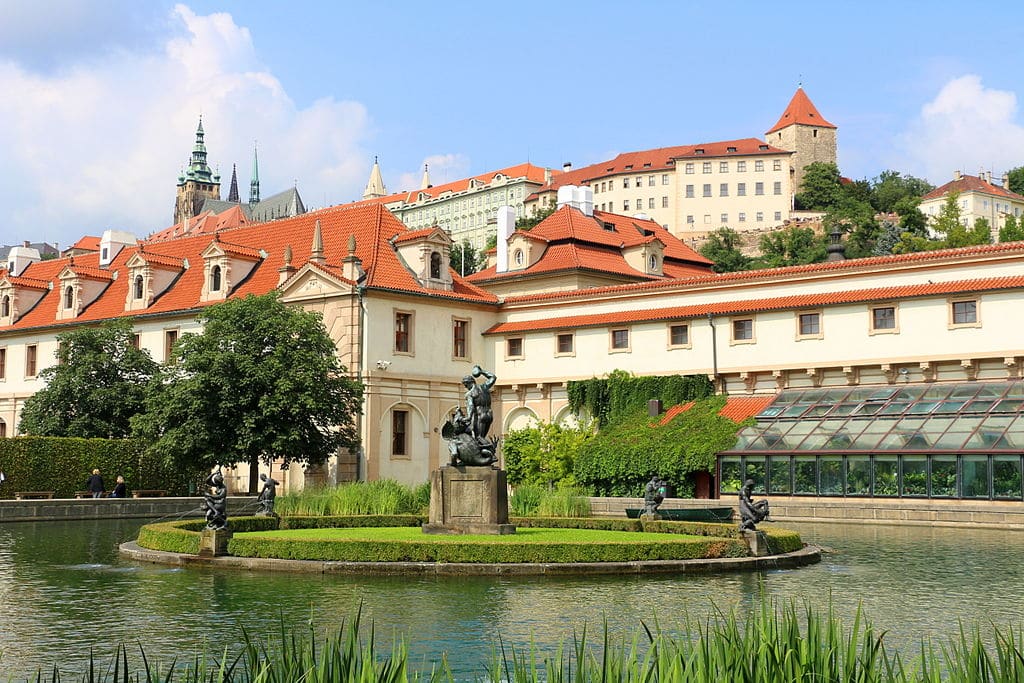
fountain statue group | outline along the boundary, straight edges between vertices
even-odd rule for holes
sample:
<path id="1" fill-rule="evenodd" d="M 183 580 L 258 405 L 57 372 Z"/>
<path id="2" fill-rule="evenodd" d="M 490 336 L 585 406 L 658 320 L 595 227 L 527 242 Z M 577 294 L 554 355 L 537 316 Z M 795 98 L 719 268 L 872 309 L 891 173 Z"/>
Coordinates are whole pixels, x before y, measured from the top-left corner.
<path id="1" fill-rule="evenodd" d="M 493 418 L 491 402 L 491 390 L 497 379 L 495 375 L 482 369 L 479 365 L 474 365 L 471 375 L 464 376 L 462 382 L 467 390 L 465 396 L 466 412 L 460 406 L 442 427 L 442 437 L 449 442 L 450 461 L 452 465 L 488 466 L 497 461 L 497 437 L 487 437 Z M 478 384 L 476 379 L 483 376 L 486 380 Z"/>

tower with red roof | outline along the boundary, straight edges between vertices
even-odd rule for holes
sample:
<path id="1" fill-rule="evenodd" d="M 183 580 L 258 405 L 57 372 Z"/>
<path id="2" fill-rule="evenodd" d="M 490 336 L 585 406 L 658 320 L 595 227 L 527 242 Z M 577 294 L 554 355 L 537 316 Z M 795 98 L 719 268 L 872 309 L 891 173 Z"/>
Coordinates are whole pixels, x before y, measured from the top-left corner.
<path id="1" fill-rule="evenodd" d="M 837 127 L 822 116 L 800 85 L 780 118 L 766 133 L 766 141 L 771 145 L 794 153 L 791 158 L 792 185 L 794 193 L 800 193 L 805 166 L 815 162 L 837 164 Z"/>

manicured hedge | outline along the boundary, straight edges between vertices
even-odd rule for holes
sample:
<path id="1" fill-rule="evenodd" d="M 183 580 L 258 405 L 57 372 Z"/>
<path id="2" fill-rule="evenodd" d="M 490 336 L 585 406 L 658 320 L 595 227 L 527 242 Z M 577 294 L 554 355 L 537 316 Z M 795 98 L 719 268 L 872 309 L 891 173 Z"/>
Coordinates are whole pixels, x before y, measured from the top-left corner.
<path id="1" fill-rule="evenodd" d="M 338 528 L 365 527 L 388 527 L 419 526 L 427 521 L 427 517 L 419 515 L 355 515 L 351 516 L 292 516 L 282 517 L 280 528 L 287 529 Z"/>
<path id="2" fill-rule="evenodd" d="M 137 542 L 140 547 L 155 550 L 187 554 L 198 554 L 200 543 L 200 533 L 206 524 L 206 520 L 188 520 L 157 523 L 145 525 L 140 530 Z M 229 518 L 229 528 L 234 532 L 264 531 L 278 528 L 278 519 L 273 517 L 253 517 Z"/>
<path id="3" fill-rule="evenodd" d="M 675 533 L 699 536 L 722 537 L 739 537 L 738 525 L 732 524 L 682 521 L 656 520 L 649 521 L 643 520 L 642 525 L 644 531 L 659 533 Z"/>
<path id="4" fill-rule="evenodd" d="M 0 488 L 0 498 L 12 498 L 17 491 L 53 491 L 57 497 L 72 497 L 77 492 L 85 490 L 87 480 L 93 469 L 100 469 L 108 491 L 112 490 L 118 475 L 124 476 L 129 489 L 164 489 L 175 495 L 189 494 L 189 485 L 202 480 L 203 474 L 197 471 L 189 472 L 173 468 L 161 461 L 145 454 L 142 444 L 133 440 L 19 436 L 0 440 L 0 471 L 4 472 L 7 480 Z"/>
<path id="5" fill-rule="evenodd" d="M 793 531 L 768 527 L 764 527 L 758 530 L 763 531 L 767 537 L 769 550 L 771 554 L 782 554 L 796 551 L 803 547 L 803 543 L 799 533 Z"/>
<path id="6" fill-rule="evenodd" d="M 531 528 L 597 529 L 604 530 L 638 532 L 643 530 L 639 520 L 631 519 L 607 518 L 576 518 L 554 517 L 510 517 L 510 522 L 518 527 Z"/>

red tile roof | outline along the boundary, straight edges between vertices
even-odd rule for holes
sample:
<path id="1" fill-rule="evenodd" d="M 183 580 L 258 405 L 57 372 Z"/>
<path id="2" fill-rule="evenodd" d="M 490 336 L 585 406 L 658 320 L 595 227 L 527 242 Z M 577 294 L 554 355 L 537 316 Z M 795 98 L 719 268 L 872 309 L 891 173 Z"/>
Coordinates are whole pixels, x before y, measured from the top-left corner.
<path id="1" fill-rule="evenodd" d="M 495 304 L 498 298 L 452 272 L 453 291 L 425 289 L 403 264 L 388 240 L 407 231 L 406 227 L 382 206 L 365 205 L 330 208 L 264 224 L 252 224 L 239 227 L 225 234 L 230 236 L 232 249 L 251 255 L 265 252 L 248 277 L 231 291 L 230 297 L 243 297 L 249 294 L 262 294 L 277 288 L 285 246 L 293 247 L 293 264 L 297 269 L 306 262 L 316 220 L 321 222 L 326 264 L 323 269 L 340 278 L 342 260 L 348 255 L 348 237 L 356 236 L 356 253 L 368 275 L 364 283 L 369 290 L 380 289 L 441 298 Z M 191 266 L 184 270 L 170 289 L 161 295 L 144 311 L 125 311 L 129 282 L 124 264 L 139 248 L 127 246 L 117 254 L 108 268 L 100 269 L 98 252 L 74 257 L 75 272 L 98 272 L 111 279 L 115 271 L 119 273 L 99 298 L 74 319 L 61 321 L 57 317 L 59 291 L 48 292 L 36 306 L 13 325 L 0 330 L 36 328 L 143 314 L 183 313 L 215 303 L 200 301 L 204 275 L 202 253 L 211 243 L 210 235 L 192 235 L 141 245 L 145 249 L 159 249 L 161 258 L 176 263 L 188 260 Z M 71 260 L 64 258 L 33 263 L 26 268 L 24 277 L 12 280 L 45 284 L 54 281 Z M 156 255 L 146 250 L 142 255 L 148 259 Z"/>
<path id="2" fill-rule="evenodd" d="M 180 257 L 168 256 L 150 251 L 144 251 L 140 249 L 139 254 L 147 263 L 174 267 L 179 268 L 184 267 L 184 259 Z"/>
<path id="3" fill-rule="evenodd" d="M 398 244 L 419 239 L 430 235 L 436 231 L 441 230 L 436 226 L 414 230 L 399 235 L 394 238 L 393 243 Z"/>
<path id="4" fill-rule="evenodd" d="M 1024 288 L 1024 275 L 912 285 L 906 285 L 757 299 L 752 299 L 641 310 L 630 310 L 596 314 L 567 316 L 526 321 L 497 323 L 483 334 L 504 334 L 520 332 L 603 326 L 618 324 L 650 322 L 665 320 L 691 319 L 711 315 L 728 315 L 777 310 L 790 310 L 844 304 L 901 299 Z"/>
<path id="5" fill-rule="evenodd" d="M 802 88 L 799 86 L 777 123 L 765 133 L 768 135 L 788 126 L 796 124 L 814 126 L 826 128 L 838 128 L 823 118 Z"/>
<path id="6" fill-rule="evenodd" d="M 548 246 L 539 261 L 526 269 L 498 273 L 495 265 L 467 277 L 472 281 L 481 283 L 565 270 L 578 269 L 605 272 L 633 278 L 652 279 L 656 277 L 636 270 L 629 266 L 622 254 L 622 249 L 648 243 L 656 239 L 663 243 L 663 273 L 670 278 L 709 273 L 712 262 L 691 249 L 655 221 L 596 211 L 590 216 L 584 215 L 580 210 L 566 205 L 561 207 L 531 230 L 522 234 L 528 238 L 547 242 Z"/>
<path id="7" fill-rule="evenodd" d="M 107 270 L 80 265 L 77 263 L 70 263 L 67 268 L 77 276 L 96 280 L 107 281 L 114 279 L 113 273 Z"/>
<path id="8" fill-rule="evenodd" d="M 990 254 L 995 255 L 1002 253 L 1024 253 L 1024 242 L 1004 242 L 1000 243 L 921 252 L 791 266 L 708 275 L 698 274 L 682 277 L 678 279 L 631 283 L 592 288 L 584 290 L 551 292 L 504 297 L 504 303 L 517 303 L 578 297 L 591 297 L 595 295 L 614 293 L 628 293 L 666 289 L 687 289 L 695 287 L 747 281 L 786 279 L 795 275 L 811 275 L 846 270 L 859 270 L 932 261 L 954 260 Z"/>
<path id="9" fill-rule="evenodd" d="M 186 236 L 209 235 L 221 230 L 225 230 L 247 225 L 249 222 L 240 206 L 236 205 L 216 215 L 211 211 L 205 211 L 192 218 L 152 234 L 143 241 L 148 242 L 163 241 L 169 239 L 175 239 Z"/>
<path id="10" fill-rule="evenodd" d="M 993 184 L 975 176 L 963 175 L 958 179 L 951 181 L 933 190 L 922 197 L 922 201 L 943 197 L 953 191 L 961 193 L 972 192 L 980 192 L 1024 203 L 1024 197 L 1007 189 Z"/>
<path id="11" fill-rule="evenodd" d="M 70 248 L 74 249 L 88 251 L 99 251 L 101 238 L 96 236 L 83 236 Z"/>
<path id="12" fill-rule="evenodd" d="M 775 399 L 774 395 L 766 396 L 731 396 L 727 397 L 725 406 L 717 414 L 734 422 L 739 423 L 759 413 Z M 695 402 L 691 401 L 683 404 L 679 404 L 668 409 L 659 422 L 659 426 L 665 426 L 680 414 L 687 411 L 694 406 Z"/>

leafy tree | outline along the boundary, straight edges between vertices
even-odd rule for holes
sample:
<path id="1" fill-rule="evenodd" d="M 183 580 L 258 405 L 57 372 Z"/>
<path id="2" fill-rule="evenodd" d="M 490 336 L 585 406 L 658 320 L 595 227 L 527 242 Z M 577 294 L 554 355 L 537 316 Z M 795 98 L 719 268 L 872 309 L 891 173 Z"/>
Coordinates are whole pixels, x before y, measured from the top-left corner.
<path id="1" fill-rule="evenodd" d="M 920 198 L 911 197 L 907 196 L 900 199 L 895 202 L 892 209 L 899 217 L 899 225 L 902 231 L 923 237 L 927 236 L 927 217 L 919 210 Z"/>
<path id="2" fill-rule="evenodd" d="M 763 235 L 760 240 L 760 247 L 762 254 L 759 260 L 766 267 L 777 267 L 822 262 L 826 256 L 827 235 L 816 235 L 812 229 L 808 227 L 790 226 L 790 227 Z"/>
<path id="3" fill-rule="evenodd" d="M 879 232 L 874 242 L 871 255 L 878 256 L 891 255 L 895 247 L 900 241 L 902 230 L 899 224 L 887 220 L 881 222 L 879 228 Z"/>
<path id="4" fill-rule="evenodd" d="M 486 257 L 485 252 L 475 249 L 467 239 L 461 242 L 453 245 L 450 252 L 450 263 L 452 268 L 461 275 L 468 275 L 476 272 L 481 269 L 486 262 Z"/>
<path id="5" fill-rule="evenodd" d="M 751 259 L 743 254 L 739 249 L 740 237 L 736 231 L 726 227 L 722 227 L 708 235 L 707 239 L 699 249 L 699 253 L 713 262 L 713 270 L 719 273 L 740 271 L 750 269 Z"/>
<path id="6" fill-rule="evenodd" d="M 901 200 L 911 198 L 919 198 L 935 188 L 925 180 L 908 175 L 904 176 L 899 171 L 887 170 L 874 179 L 871 185 L 871 204 L 878 211 L 887 213 L 894 212 L 900 213 L 896 207 Z"/>
<path id="7" fill-rule="evenodd" d="M 150 443 L 150 450 L 181 464 L 207 468 L 244 462 L 250 464 L 250 493 L 257 489 L 257 463 L 282 459 L 286 468 L 290 463 L 320 464 L 342 447 L 353 448 L 360 442 L 354 420 L 362 405 L 362 384 L 348 378 L 318 314 L 284 306 L 276 292 L 265 295 L 235 299 L 210 307 L 199 316 L 204 332 L 183 336 L 174 349 L 171 359 L 149 385 L 146 413 L 132 421 L 136 433 Z"/>
<path id="8" fill-rule="evenodd" d="M 946 237 L 951 233 L 963 228 L 961 211 L 959 201 L 959 192 L 955 191 L 951 191 L 947 195 L 944 203 L 931 227 L 933 231 L 942 237 Z"/>
<path id="9" fill-rule="evenodd" d="M 515 226 L 515 230 L 521 230 L 528 231 L 553 214 L 557 208 L 557 204 L 553 204 L 545 209 L 536 210 L 528 215 L 517 219 Z"/>
<path id="10" fill-rule="evenodd" d="M 824 239 L 827 243 L 830 234 L 837 227 L 844 233 L 849 235 L 846 245 L 846 258 L 859 258 L 871 255 L 880 229 L 879 225 L 875 219 L 875 212 L 868 202 L 849 195 L 843 195 L 823 219 Z"/>
<path id="11" fill-rule="evenodd" d="M 113 319 L 97 327 L 81 327 L 59 335 L 58 364 L 42 370 L 38 376 L 47 383 L 44 388 L 26 400 L 21 416 L 20 431 L 28 435 L 94 438 L 122 438 L 130 433 L 130 418 L 143 410 L 146 385 L 157 371 L 158 365 L 146 351 L 135 348 L 132 321 L 128 319 Z"/>
<path id="12" fill-rule="evenodd" d="M 806 210 L 827 211 L 835 206 L 844 193 L 838 167 L 833 163 L 815 162 L 805 166 L 801 192 L 797 193 L 795 197 L 795 204 L 798 209 Z"/>
<path id="13" fill-rule="evenodd" d="M 1016 217 L 1012 215 L 1007 215 L 1003 226 L 999 232 L 999 242 L 1021 241 L 1024 240 L 1024 223 L 1018 221 Z"/>
<path id="14" fill-rule="evenodd" d="M 523 484 L 549 487 L 574 485 L 573 470 L 575 459 L 580 450 L 594 434 L 593 426 L 570 427 L 542 422 L 535 427 L 509 432 L 503 439 L 503 454 L 509 482 L 514 485 Z"/>
<path id="15" fill-rule="evenodd" d="M 1008 189 L 1013 192 L 1020 195 L 1024 195 L 1024 166 L 1017 167 L 1007 172 L 1008 178 Z"/>

